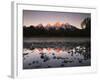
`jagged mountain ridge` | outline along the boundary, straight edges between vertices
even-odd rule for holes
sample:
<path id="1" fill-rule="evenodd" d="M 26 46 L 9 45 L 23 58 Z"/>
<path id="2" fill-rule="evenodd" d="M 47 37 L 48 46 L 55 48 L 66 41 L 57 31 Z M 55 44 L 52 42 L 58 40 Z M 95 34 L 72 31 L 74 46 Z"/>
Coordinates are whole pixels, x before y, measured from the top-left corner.
<path id="1" fill-rule="evenodd" d="M 39 25 L 35 26 L 32 25 L 28 27 L 24 26 L 24 28 L 28 28 L 41 29 L 52 30 L 50 29 L 58 30 L 62 29 L 63 30 L 71 30 L 69 31 L 80 30 L 78 28 L 68 23 L 64 23 L 66 24 L 62 23 L 62 24 L 57 22 L 53 25 L 49 24 L 49 23 L 45 26 L 41 25 L 43 24 L 37 24 Z"/>
<path id="2" fill-rule="evenodd" d="M 42 25 L 44 24 L 39 24 L 36 26 L 32 25 L 28 26 L 23 26 L 23 37 L 91 37 L 91 22 L 90 18 L 87 18 L 83 20 L 82 25 L 82 26 L 86 26 L 84 28 L 80 29 L 75 26 L 72 25 L 68 23 L 63 23 L 57 22 L 53 25 L 49 24 L 49 23 L 45 26 Z"/>

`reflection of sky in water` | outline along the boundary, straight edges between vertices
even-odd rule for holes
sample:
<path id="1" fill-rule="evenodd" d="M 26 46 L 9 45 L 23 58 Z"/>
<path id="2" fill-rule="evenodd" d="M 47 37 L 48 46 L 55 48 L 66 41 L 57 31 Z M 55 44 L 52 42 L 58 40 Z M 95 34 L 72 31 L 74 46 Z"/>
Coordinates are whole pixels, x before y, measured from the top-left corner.
<path id="1" fill-rule="evenodd" d="M 79 66 L 89 66 L 90 64 L 90 58 L 89 58 L 85 60 L 86 53 L 88 53 L 86 47 L 82 46 L 76 46 L 78 47 L 70 48 L 35 48 L 31 50 L 26 48 L 24 48 L 23 53 L 24 58 L 23 59 L 23 68 L 26 69 L 42 68 L 57 67 L 66 67 L 70 66 L 68 67 Z"/>
<path id="2" fill-rule="evenodd" d="M 23 69 L 28 69 L 45 68 L 50 68 L 63 67 L 67 67 L 84 66 L 90 66 L 91 64 L 91 56 L 90 39 L 88 38 L 24 38 L 23 43 Z"/>

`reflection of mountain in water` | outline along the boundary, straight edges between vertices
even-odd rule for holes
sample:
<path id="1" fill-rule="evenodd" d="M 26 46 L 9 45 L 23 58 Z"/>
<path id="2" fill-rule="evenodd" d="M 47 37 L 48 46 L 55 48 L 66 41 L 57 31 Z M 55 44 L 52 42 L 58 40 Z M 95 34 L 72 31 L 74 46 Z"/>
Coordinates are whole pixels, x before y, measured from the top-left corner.
<path id="1" fill-rule="evenodd" d="M 39 24 L 36 26 L 32 26 L 34 25 L 28 26 L 30 27 L 23 26 L 23 33 L 24 37 L 49 37 L 47 36 L 52 37 L 90 37 L 90 32 L 91 28 L 90 30 L 91 25 L 91 21 L 90 18 L 86 18 L 86 20 L 85 18 L 81 24 L 82 29 L 78 29 L 77 27 L 72 25 L 68 23 L 63 23 L 57 22 L 53 25 L 49 24 L 49 23 L 45 26 L 41 25 L 43 24 Z"/>
<path id="2" fill-rule="evenodd" d="M 90 66 L 91 64 L 91 62 L 90 41 L 89 39 L 74 39 L 76 40 L 70 39 L 71 40 L 59 38 L 60 39 L 57 38 L 53 39 L 50 40 L 46 38 L 43 39 L 43 37 L 39 42 L 39 39 L 30 38 L 33 40 L 24 40 L 23 48 L 24 46 L 23 53 L 23 68 L 26 69 L 44 68 L 50 68 L 63 67 L 67 67 L 84 66 Z M 59 40 L 57 42 L 57 39 Z"/>

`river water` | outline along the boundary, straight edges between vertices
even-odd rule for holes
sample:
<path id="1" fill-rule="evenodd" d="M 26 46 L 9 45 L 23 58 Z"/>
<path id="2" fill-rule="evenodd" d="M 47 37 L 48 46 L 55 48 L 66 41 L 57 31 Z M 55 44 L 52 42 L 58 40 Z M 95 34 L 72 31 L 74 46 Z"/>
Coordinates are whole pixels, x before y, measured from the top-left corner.
<path id="1" fill-rule="evenodd" d="M 91 42 L 89 38 L 24 38 L 23 41 L 23 69 L 30 69 L 47 68 L 52 68 L 65 67 L 69 67 L 90 66 L 91 64 L 91 44 L 90 44 Z"/>

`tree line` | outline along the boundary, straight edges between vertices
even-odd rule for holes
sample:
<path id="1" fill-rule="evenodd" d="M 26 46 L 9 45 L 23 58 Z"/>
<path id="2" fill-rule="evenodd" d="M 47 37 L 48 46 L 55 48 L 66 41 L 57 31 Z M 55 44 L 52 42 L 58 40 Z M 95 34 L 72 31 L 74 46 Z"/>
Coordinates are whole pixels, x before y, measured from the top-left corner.
<path id="1" fill-rule="evenodd" d="M 91 20 L 88 16 L 88 18 L 86 18 L 82 21 L 81 25 L 82 29 L 79 29 L 72 25 L 64 25 L 64 27 L 60 27 L 58 28 L 55 26 L 51 26 L 47 28 L 45 28 L 42 24 L 38 26 L 36 26 L 30 25 L 29 27 L 25 26 L 23 26 L 23 37 L 90 37 L 91 35 Z"/>

